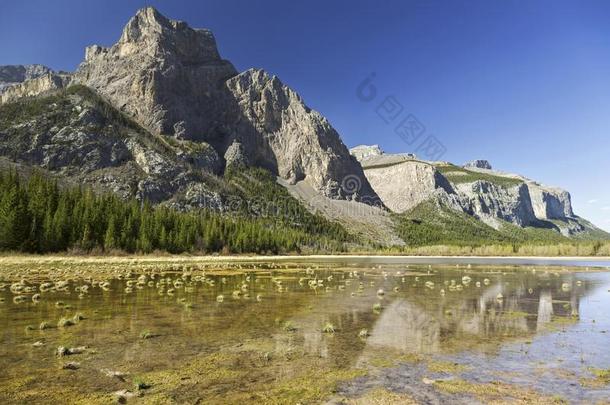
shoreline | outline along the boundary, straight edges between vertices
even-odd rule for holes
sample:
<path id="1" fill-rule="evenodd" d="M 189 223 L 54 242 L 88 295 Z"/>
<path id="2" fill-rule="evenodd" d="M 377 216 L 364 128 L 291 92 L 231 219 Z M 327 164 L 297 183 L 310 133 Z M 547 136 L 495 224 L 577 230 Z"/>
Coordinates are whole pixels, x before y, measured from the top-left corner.
<path id="1" fill-rule="evenodd" d="M 385 262 L 389 264 L 510 264 L 540 264 L 573 265 L 577 263 L 582 266 L 588 263 L 592 266 L 599 267 L 610 267 L 610 256 L 450 256 L 378 255 L 356 254 L 306 255 L 229 255 L 225 256 L 217 255 L 130 255 L 119 256 L 91 255 L 70 255 L 52 254 L 48 255 L 9 254 L 0 256 L 0 265 L 5 264 L 70 262 L 93 263 L 137 262 L 141 263 L 154 262 L 194 262 L 207 263 L 260 262 L 321 261 L 335 262 L 346 261 L 357 261 Z"/>

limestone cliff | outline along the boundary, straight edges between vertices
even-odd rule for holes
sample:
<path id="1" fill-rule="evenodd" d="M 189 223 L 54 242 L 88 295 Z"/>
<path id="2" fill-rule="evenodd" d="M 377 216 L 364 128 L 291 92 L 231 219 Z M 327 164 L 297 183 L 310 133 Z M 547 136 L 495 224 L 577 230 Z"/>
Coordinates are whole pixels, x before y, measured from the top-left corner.
<path id="1" fill-rule="evenodd" d="M 584 232 L 598 229 L 572 212 L 570 195 L 567 191 L 554 187 L 544 186 L 522 176 L 492 170 L 489 162 L 485 160 L 475 160 L 461 167 L 447 163 L 431 162 L 420 160 L 411 155 L 399 154 L 369 153 L 378 148 L 361 145 L 351 150 L 354 156 L 358 157 L 372 186 L 386 206 L 394 212 L 400 213 L 407 212 L 425 201 L 433 201 L 453 210 L 471 215 L 497 229 L 504 223 L 510 223 L 522 227 L 535 227 L 555 230 L 566 236 L 578 235 Z"/>
<path id="2" fill-rule="evenodd" d="M 36 78 L 51 72 L 51 69 L 42 65 L 35 64 L 31 65 L 10 65 L 0 66 L 0 95 L 4 89 L 10 86 L 24 82 L 24 81 Z"/>
<path id="3" fill-rule="evenodd" d="M 109 49 L 96 46 L 87 48 L 85 59 L 74 75 L 74 83 L 80 83 L 92 88 L 109 100 L 112 104 L 130 115 L 142 126 L 157 135 L 170 135 L 176 138 L 211 144 L 221 157 L 238 158 L 242 162 L 265 167 L 292 183 L 305 179 L 320 193 L 331 197 L 355 199 L 376 198 L 359 165 L 350 155 L 337 133 L 323 116 L 307 107 L 296 93 L 281 83 L 279 79 L 255 68 L 238 74 L 232 64 L 220 57 L 213 34 L 207 30 L 190 28 L 185 22 L 167 19 L 151 7 L 141 10 L 128 22 L 119 41 Z M 360 184 L 356 191 L 340 186 L 347 176 L 355 176 Z"/>
<path id="4" fill-rule="evenodd" d="M 58 74 L 53 72 L 49 72 L 25 81 L 21 83 L 16 83 L 6 87 L 4 89 L 0 95 L 0 104 L 18 100 L 25 97 L 31 97 L 40 96 L 63 88 L 71 81 L 71 75 L 67 74 Z"/>

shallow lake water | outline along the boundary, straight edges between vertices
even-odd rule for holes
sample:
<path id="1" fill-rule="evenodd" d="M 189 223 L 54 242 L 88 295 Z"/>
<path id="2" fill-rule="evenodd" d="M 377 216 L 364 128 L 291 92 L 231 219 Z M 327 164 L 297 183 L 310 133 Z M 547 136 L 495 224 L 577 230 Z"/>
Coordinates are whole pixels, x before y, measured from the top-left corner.
<path id="1" fill-rule="evenodd" d="M 512 403 L 606 403 L 610 397 L 610 272 L 556 266 L 376 263 L 363 261 L 200 264 L 196 263 L 79 263 L 33 264 L 0 267 L 0 403 L 236 403 Z"/>

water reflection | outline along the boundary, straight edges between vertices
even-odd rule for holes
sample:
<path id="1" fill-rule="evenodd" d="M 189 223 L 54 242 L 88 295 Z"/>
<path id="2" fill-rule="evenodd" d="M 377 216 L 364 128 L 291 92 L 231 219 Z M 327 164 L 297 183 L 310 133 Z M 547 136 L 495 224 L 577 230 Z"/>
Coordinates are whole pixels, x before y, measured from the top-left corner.
<path id="1" fill-rule="evenodd" d="M 589 274 L 488 267 L 465 269 L 387 265 L 377 269 L 370 265 L 332 266 L 319 264 L 315 266 L 294 265 L 285 270 L 269 265 L 263 273 L 259 263 L 257 269 L 247 266 L 214 272 L 196 269 L 174 272 L 149 268 L 127 272 L 116 270 L 117 277 L 98 278 L 84 271 L 77 278 L 38 277 L 34 280 L 2 282 L 0 312 L 0 386 L 13 387 L 26 375 L 35 378 L 29 384 L 30 395 L 20 399 L 37 399 L 45 389 L 64 389 L 68 381 L 55 378 L 59 360 L 53 354 L 57 346 L 71 344 L 94 348 L 80 361 L 90 374 L 74 372 L 73 378 L 91 392 L 107 392 L 122 387 L 115 381 L 100 380 L 95 373 L 109 369 L 121 369 L 134 375 L 174 369 L 198 356 L 220 353 L 238 353 L 239 360 L 227 367 L 236 372 L 246 372 L 251 379 L 242 377 L 224 381 L 227 387 L 249 386 L 249 390 L 259 389 L 262 381 L 296 378 L 311 369 L 328 370 L 366 367 L 382 353 L 394 356 L 409 353 L 427 356 L 441 356 L 463 352 L 492 354 L 500 352 L 505 344 L 551 333 L 559 320 L 562 327 L 578 324 L 582 299 L 609 280 L 606 273 Z M 78 313 L 86 314 L 86 319 L 69 328 L 56 327 L 42 331 L 38 325 L 47 321 L 55 326 L 60 318 L 73 316 Z M 214 383 L 193 389 L 192 397 L 209 395 Z M 324 324 L 331 324 L 336 333 L 323 332 Z M 10 394 L 0 388 L 0 399 Z M 40 300 L 32 300 L 33 294 L 41 294 Z M 42 348 L 33 348 L 34 342 L 41 342 Z M 145 332 L 155 337 L 143 340 Z M 51 287 L 40 288 L 51 279 Z"/>

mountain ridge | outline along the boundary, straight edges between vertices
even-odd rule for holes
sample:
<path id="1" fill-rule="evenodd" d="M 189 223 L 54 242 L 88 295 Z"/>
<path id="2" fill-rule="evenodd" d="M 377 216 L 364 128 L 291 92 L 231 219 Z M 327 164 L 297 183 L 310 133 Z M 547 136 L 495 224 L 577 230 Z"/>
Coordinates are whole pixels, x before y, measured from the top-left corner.
<path id="1" fill-rule="evenodd" d="M 541 185 L 524 177 L 492 170 L 490 162 L 479 160 L 460 167 L 446 162 L 427 162 L 411 154 L 386 154 L 376 145 L 348 149 L 326 118 L 306 105 L 299 94 L 284 84 L 279 78 L 259 68 L 238 72 L 230 61 L 222 59 L 211 30 L 191 28 L 186 22 L 166 18 L 151 6 L 138 11 L 125 26 L 118 41 L 110 47 L 90 46 L 85 49 L 85 58 L 74 73 L 54 72 L 47 68 L 31 68 L 32 74 L 13 75 L 0 92 L 0 156 L 18 164 L 41 168 L 77 184 L 84 184 L 102 192 L 110 191 L 126 199 L 133 198 L 185 211 L 206 208 L 229 214 L 235 198 L 242 204 L 246 195 L 228 174 L 251 167 L 267 169 L 290 194 L 312 212 L 319 213 L 365 239 L 385 246 L 404 245 L 397 232 L 409 228 L 394 222 L 394 214 L 413 215 L 425 211 L 428 219 L 432 210 L 420 208 L 432 202 L 439 216 L 447 217 L 446 209 L 471 217 L 499 233 L 505 226 L 549 230 L 568 238 L 610 237 L 573 213 L 569 192 Z M 3 70 L 25 72 L 27 68 L 11 67 Z M 498 240 L 510 240 L 511 235 L 496 235 Z"/>
<path id="2" fill-rule="evenodd" d="M 589 222 L 575 215 L 573 211 L 569 192 L 557 187 L 545 186 L 526 177 L 494 170 L 488 160 L 476 160 L 461 166 L 454 165 L 448 162 L 432 162 L 420 159 L 412 154 L 386 154 L 376 145 L 360 145 L 351 149 L 352 154 L 359 159 L 370 182 L 386 206 L 397 214 L 408 212 L 424 202 L 431 201 L 458 212 L 462 212 L 475 217 L 493 228 L 498 229 L 506 222 L 522 227 L 547 228 L 554 229 L 567 237 L 590 233 L 599 234 L 604 233 Z"/>

